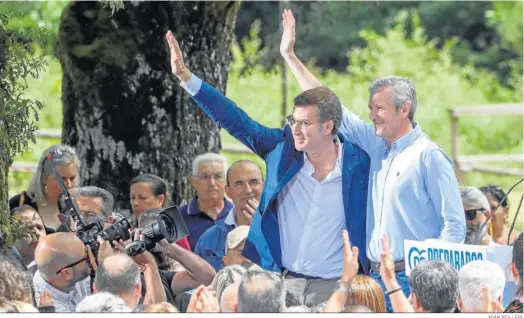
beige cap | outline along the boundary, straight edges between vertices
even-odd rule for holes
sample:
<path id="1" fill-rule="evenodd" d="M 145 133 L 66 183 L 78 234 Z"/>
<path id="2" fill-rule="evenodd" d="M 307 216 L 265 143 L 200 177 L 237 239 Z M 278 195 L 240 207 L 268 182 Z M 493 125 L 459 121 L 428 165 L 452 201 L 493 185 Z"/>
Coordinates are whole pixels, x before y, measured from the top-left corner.
<path id="1" fill-rule="evenodd" d="M 242 245 L 245 241 L 247 239 L 250 227 L 245 225 L 243 225 L 235 228 L 235 229 L 228 233 L 227 237 L 226 242 L 225 252 L 227 253 L 227 250 L 231 248 L 236 248 Z"/>

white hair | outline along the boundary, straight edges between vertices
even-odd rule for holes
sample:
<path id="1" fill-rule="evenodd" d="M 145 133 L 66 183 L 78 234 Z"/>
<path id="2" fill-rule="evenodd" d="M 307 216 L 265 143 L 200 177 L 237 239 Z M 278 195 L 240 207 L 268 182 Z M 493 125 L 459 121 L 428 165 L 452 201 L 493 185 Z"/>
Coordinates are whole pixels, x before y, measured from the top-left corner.
<path id="1" fill-rule="evenodd" d="M 308 313 L 312 312 L 312 309 L 308 307 L 303 305 L 298 305 L 300 306 L 294 306 L 287 308 L 286 308 L 281 312 L 286 313 Z"/>
<path id="2" fill-rule="evenodd" d="M 488 211 L 490 210 L 490 206 L 488 200 L 486 196 L 483 192 L 478 189 L 474 187 L 465 187 L 460 190 L 462 201 L 465 209 L 467 205 L 471 209 L 484 209 Z"/>
<path id="3" fill-rule="evenodd" d="M 503 269 L 497 264 L 493 262 L 485 260 L 479 260 L 468 263 L 459 270 L 459 293 L 463 303 L 465 310 L 469 312 L 481 309 L 481 299 L 482 287 L 486 286 L 489 290 L 492 300 L 498 300 L 503 294 L 506 278 Z"/>
<path id="4" fill-rule="evenodd" d="M 77 306 L 75 312 L 96 313 L 105 313 L 128 312 L 132 312 L 132 309 L 128 307 L 124 301 L 119 297 L 107 292 L 101 292 L 85 297 Z"/>
<path id="5" fill-rule="evenodd" d="M 228 165 L 226 157 L 222 155 L 214 153 L 206 153 L 201 155 L 200 155 L 195 158 L 192 163 L 192 174 L 193 176 L 197 176 L 201 164 L 206 163 L 219 163 L 223 164 L 224 168 L 224 176 L 226 173 L 227 165 Z"/>

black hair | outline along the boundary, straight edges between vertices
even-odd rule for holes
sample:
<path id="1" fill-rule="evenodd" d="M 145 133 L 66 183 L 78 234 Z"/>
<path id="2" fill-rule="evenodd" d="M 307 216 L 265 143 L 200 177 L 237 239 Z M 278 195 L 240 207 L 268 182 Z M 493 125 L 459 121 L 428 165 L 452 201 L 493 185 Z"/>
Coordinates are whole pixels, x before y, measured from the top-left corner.
<path id="1" fill-rule="evenodd" d="M 524 233 L 520 233 L 513 243 L 513 254 L 512 261 L 515 265 L 518 271 L 519 279 L 519 285 L 517 288 L 516 292 L 516 296 L 522 296 L 523 290 L 523 281 L 524 277 L 523 270 L 524 272 L 523 263 L 523 237 Z"/>
<path id="2" fill-rule="evenodd" d="M 143 174 L 137 176 L 130 181 L 130 186 L 137 183 L 146 183 L 150 184 L 153 195 L 157 197 L 161 195 L 165 196 L 164 204 L 163 205 L 164 207 L 168 205 L 170 201 L 170 197 L 168 187 L 167 181 L 156 175 L 147 173 Z"/>
<path id="3" fill-rule="evenodd" d="M 502 187 L 493 185 L 489 185 L 480 188 L 478 189 L 486 195 L 491 194 L 495 200 L 499 203 L 501 207 L 506 208 L 509 204 L 509 202 L 507 198 L 505 199 L 503 198 L 507 195 L 506 194 L 502 189 Z"/>

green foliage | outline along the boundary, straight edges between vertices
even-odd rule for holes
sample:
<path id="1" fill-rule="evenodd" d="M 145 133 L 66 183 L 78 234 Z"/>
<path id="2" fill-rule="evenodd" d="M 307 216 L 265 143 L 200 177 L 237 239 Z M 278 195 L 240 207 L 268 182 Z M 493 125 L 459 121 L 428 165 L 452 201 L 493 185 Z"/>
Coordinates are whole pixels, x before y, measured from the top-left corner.
<path id="1" fill-rule="evenodd" d="M 34 42 L 19 42 L 20 36 L 17 32 L 9 32 L 4 23 L 0 27 L 6 29 L 7 36 L 5 45 L 7 49 L 0 79 L 0 84 L 4 91 L 4 102 L 6 106 L 6 126 L 8 135 L 9 147 L 8 149 L 10 158 L 26 150 L 31 139 L 35 143 L 33 134 L 36 129 L 32 116 L 38 121 L 38 110 L 44 106 L 40 101 L 22 97 L 28 87 L 27 78 L 38 78 L 40 72 L 44 71 L 47 63 L 43 57 L 32 57 Z M 7 18 L 2 21 L 7 22 Z"/>
<path id="2" fill-rule="evenodd" d="M 40 44 L 35 53 L 44 55 L 52 53 L 56 42 L 58 31 L 59 19 L 63 9 L 70 1 L 7 1 L 2 3 L 0 13 L 10 17 L 8 28 L 20 35 L 19 36 L 27 41 L 38 41 Z"/>
<path id="3" fill-rule="evenodd" d="M 17 32 L 13 31 L 6 27 L 9 23 L 10 16 L 2 12 L 0 20 L 0 30 L 3 36 L 1 43 L 4 47 L 0 74 L 0 87 L 2 91 L 2 103 L 5 107 L 5 124 L 7 148 L 7 155 L 10 160 L 27 149 L 30 141 L 36 142 L 33 136 L 36 127 L 31 117 L 38 121 L 38 110 L 42 108 L 43 104 L 37 100 L 30 99 L 23 96 L 28 86 L 27 82 L 28 78 L 38 78 L 39 73 L 45 70 L 46 62 L 44 57 L 34 57 L 34 49 L 37 41 L 33 42 L 30 38 L 24 38 Z M 2 248 L 10 247 L 27 233 L 32 233 L 32 223 L 17 219 L 11 220 L 6 211 L 0 214 L 0 233 L 2 233 Z M 40 30 L 35 33 L 36 39 L 44 32 Z"/>

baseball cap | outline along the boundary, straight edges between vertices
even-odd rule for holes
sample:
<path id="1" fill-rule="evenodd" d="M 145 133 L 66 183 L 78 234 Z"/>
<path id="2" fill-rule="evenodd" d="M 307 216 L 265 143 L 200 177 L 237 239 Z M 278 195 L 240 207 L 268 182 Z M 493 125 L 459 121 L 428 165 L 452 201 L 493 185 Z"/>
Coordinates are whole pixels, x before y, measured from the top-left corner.
<path id="1" fill-rule="evenodd" d="M 242 225 L 237 227 L 229 233 L 228 234 L 226 240 L 225 252 L 227 253 L 228 249 L 233 248 L 237 248 L 243 244 L 247 238 L 249 231 L 250 227 L 246 225 Z"/>

